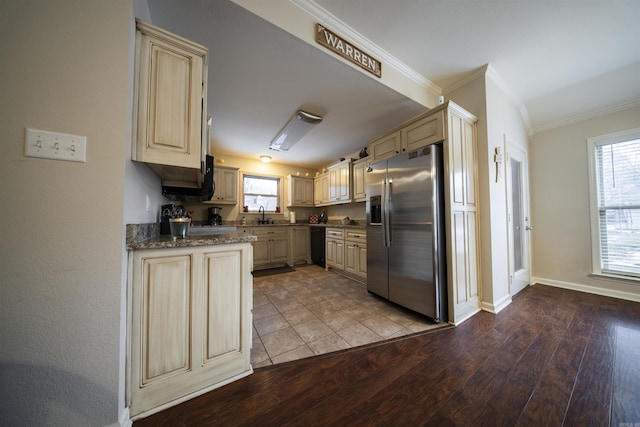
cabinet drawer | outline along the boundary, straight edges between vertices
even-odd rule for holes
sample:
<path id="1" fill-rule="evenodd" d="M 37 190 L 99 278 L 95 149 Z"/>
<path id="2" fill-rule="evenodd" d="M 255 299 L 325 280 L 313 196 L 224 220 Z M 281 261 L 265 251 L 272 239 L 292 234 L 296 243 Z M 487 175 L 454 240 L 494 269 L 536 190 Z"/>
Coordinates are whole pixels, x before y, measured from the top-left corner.
<path id="1" fill-rule="evenodd" d="M 356 243 L 366 244 L 366 232 L 362 231 L 347 231 L 346 234 L 345 240 L 350 241 Z"/>
<path id="2" fill-rule="evenodd" d="M 344 236 L 343 230 L 341 229 L 328 229 L 330 228 L 326 229 L 326 237 L 329 238 L 333 238 L 342 239 Z"/>
<path id="3" fill-rule="evenodd" d="M 251 234 L 256 235 L 259 239 L 267 237 L 288 237 L 288 228 L 284 227 L 273 228 L 269 227 L 263 227 L 259 228 L 255 228 L 251 229 Z"/>

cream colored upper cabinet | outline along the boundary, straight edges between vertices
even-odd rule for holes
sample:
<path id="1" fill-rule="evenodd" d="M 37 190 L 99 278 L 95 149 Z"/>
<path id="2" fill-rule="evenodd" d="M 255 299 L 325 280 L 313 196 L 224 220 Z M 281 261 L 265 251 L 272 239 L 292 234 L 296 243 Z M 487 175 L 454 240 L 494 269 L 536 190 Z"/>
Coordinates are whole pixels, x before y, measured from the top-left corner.
<path id="1" fill-rule="evenodd" d="M 402 151 L 409 151 L 444 140 L 444 112 L 441 112 L 419 119 L 405 126 L 401 131 L 401 141 Z"/>
<path id="2" fill-rule="evenodd" d="M 207 134 L 206 127 L 206 100 L 207 52 L 206 48 L 156 27 L 137 20 L 134 103 L 134 138 L 132 159 L 154 165 L 161 165 L 195 169 L 200 169 L 203 156 L 207 151 L 208 141 L 202 141 Z"/>
<path id="3" fill-rule="evenodd" d="M 325 173 L 316 177 L 314 181 L 314 206 L 325 206 L 329 204 L 329 173 Z"/>
<path id="4" fill-rule="evenodd" d="M 287 178 L 288 190 L 287 207 L 306 207 L 314 205 L 314 180 L 310 178 L 305 178 L 289 175 Z"/>
<path id="5" fill-rule="evenodd" d="M 211 199 L 211 200 L 206 203 L 227 204 L 236 204 L 238 195 L 238 169 L 225 167 L 215 166 L 214 169 L 214 176 L 215 192 Z"/>
<path id="6" fill-rule="evenodd" d="M 369 149 L 371 155 L 371 159 L 370 163 L 375 163 L 395 156 L 405 151 L 409 151 L 442 141 L 445 136 L 444 128 L 445 124 L 444 114 L 443 110 L 439 112 L 416 118 L 404 123 L 397 129 L 370 142 Z"/>
<path id="7" fill-rule="evenodd" d="M 369 163 L 369 158 L 364 158 L 358 160 L 353 163 L 353 172 L 352 176 L 353 186 L 353 201 L 356 202 L 366 201 L 366 169 Z"/>
<path id="8" fill-rule="evenodd" d="M 378 138 L 370 142 L 369 151 L 371 158 L 371 163 L 373 163 L 393 157 L 401 152 L 401 140 L 400 131 L 396 131 Z"/>
<path id="9" fill-rule="evenodd" d="M 329 204 L 338 204 L 351 202 L 351 159 L 347 159 L 329 167 Z"/>

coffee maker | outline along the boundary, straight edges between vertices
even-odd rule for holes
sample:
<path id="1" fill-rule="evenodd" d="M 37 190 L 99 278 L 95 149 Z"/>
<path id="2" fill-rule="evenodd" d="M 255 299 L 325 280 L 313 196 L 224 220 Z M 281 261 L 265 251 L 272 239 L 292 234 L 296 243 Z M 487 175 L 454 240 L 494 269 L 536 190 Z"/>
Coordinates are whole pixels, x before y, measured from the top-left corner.
<path id="1" fill-rule="evenodd" d="M 208 223 L 211 225 L 222 225 L 222 216 L 220 215 L 221 207 L 209 207 L 208 210 Z"/>

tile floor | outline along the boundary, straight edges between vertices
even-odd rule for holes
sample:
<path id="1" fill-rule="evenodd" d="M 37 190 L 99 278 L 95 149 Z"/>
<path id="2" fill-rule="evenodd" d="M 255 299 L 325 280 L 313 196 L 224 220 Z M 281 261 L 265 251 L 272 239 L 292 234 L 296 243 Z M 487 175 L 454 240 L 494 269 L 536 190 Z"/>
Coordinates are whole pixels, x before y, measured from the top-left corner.
<path id="1" fill-rule="evenodd" d="M 253 346 L 251 353 L 252 366 L 256 368 L 349 348 L 439 327 L 447 324 L 437 324 L 368 293 L 364 284 L 314 265 L 295 267 L 296 271 L 263 277 L 254 277 Z"/>

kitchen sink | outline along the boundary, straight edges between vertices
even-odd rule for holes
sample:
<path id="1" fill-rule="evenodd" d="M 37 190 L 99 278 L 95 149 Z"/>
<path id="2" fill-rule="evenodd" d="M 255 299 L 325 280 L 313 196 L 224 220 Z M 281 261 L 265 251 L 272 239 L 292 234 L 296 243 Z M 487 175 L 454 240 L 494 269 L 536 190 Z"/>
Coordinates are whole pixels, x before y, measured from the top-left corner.
<path id="1" fill-rule="evenodd" d="M 190 226 L 189 228 L 188 235 L 192 236 L 211 235 L 233 233 L 237 233 L 237 228 L 233 226 L 221 226 L 205 225 L 203 226 Z"/>

